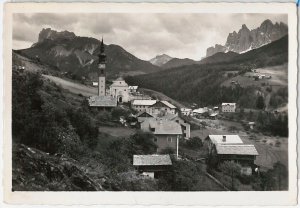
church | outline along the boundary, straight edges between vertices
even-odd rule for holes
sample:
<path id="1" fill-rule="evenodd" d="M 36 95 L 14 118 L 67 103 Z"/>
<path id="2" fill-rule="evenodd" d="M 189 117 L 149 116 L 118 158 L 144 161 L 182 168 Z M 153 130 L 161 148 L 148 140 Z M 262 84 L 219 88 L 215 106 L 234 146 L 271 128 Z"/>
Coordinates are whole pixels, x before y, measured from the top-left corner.
<path id="1" fill-rule="evenodd" d="M 100 50 L 98 66 L 98 78 L 97 82 L 98 90 L 98 95 L 96 96 L 92 96 L 88 98 L 89 107 L 106 108 L 104 109 L 116 107 L 118 103 L 126 103 L 130 101 L 129 88 L 128 84 L 127 84 L 123 78 L 119 77 L 118 79 L 114 80 L 110 87 L 108 91 L 106 89 L 106 55 L 104 51 L 104 47 L 103 38 L 100 46 Z"/>
<path id="2" fill-rule="evenodd" d="M 126 103 L 130 101 L 129 91 L 129 87 L 128 85 L 123 78 L 119 77 L 118 79 L 114 80 L 111 86 L 109 91 L 110 95 L 114 98 L 116 98 L 118 103 Z"/>

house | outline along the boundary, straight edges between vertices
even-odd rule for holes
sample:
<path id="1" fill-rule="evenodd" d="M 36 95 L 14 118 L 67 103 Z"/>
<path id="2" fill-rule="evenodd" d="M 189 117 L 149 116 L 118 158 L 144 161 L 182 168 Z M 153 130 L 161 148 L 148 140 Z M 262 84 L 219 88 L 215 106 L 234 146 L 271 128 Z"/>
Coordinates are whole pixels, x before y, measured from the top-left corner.
<path id="1" fill-rule="evenodd" d="M 210 119 L 215 120 L 217 118 L 218 114 L 218 112 L 213 112 L 215 113 L 211 113 L 209 116 Z"/>
<path id="2" fill-rule="evenodd" d="M 112 97 L 117 99 L 118 103 L 126 103 L 130 101 L 128 85 L 123 78 L 119 77 L 118 79 L 114 80 L 112 84 L 110 86 L 110 94 Z"/>
<path id="3" fill-rule="evenodd" d="M 138 122 L 141 123 L 145 121 L 147 119 L 151 118 L 155 118 L 155 116 L 145 111 L 141 111 L 143 112 L 139 112 L 136 117 L 137 117 Z"/>
<path id="4" fill-rule="evenodd" d="M 251 175 L 254 168 L 256 168 L 254 162 L 257 156 L 259 155 L 254 145 L 252 144 L 244 144 L 240 137 L 237 135 L 209 135 L 205 140 L 205 144 L 207 148 L 208 152 L 208 158 L 213 159 L 218 163 L 222 163 L 224 161 L 233 161 L 239 163 L 242 167 L 242 173 L 244 174 Z"/>
<path id="5" fill-rule="evenodd" d="M 180 124 L 174 121 L 160 119 L 154 118 L 150 118 L 145 120 L 145 121 L 141 123 L 141 130 L 151 132 L 155 135 L 154 143 L 155 142 L 157 146 L 157 152 L 160 153 L 166 148 L 170 148 L 174 150 L 175 153 L 175 150 L 178 157 L 178 150 L 179 138 L 182 137 L 182 130 Z"/>
<path id="6" fill-rule="evenodd" d="M 177 108 L 173 105 L 167 101 L 159 101 L 155 103 L 151 106 L 151 114 L 158 114 L 162 112 L 171 113 L 169 114 L 174 114 L 178 113 L 176 111 Z"/>
<path id="7" fill-rule="evenodd" d="M 128 89 L 129 89 L 129 93 L 136 93 L 138 88 L 138 86 L 129 86 Z"/>
<path id="8" fill-rule="evenodd" d="M 222 111 L 223 113 L 234 112 L 236 111 L 236 103 L 222 103 Z"/>
<path id="9" fill-rule="evenodd" d="M 180 111 L 182 115 L 187 116 L 191 115 L 192 113 L 192 109 L 188 108 L 181 108 Z"/>
<path id="10" fill-rule="evenodd" d="M 137 111 L 140 112 L 144 112 L 144 111 L 148 113 L 152 113 L 152 108 L 151 108 L 153 104 L 154 104 L 158 101 L 154 100 L 133 100 L 131 104 L 132 108 Z"/>
<path id="11" fill-rule="evenodd" d="M 133 155 L 133 165 L 138 172 L 153 178 L 158 178 L 161 174 L 163 172 L 168 170 L 172 166 L 172 162 L 170 156 L 168 155 Z"/>
<path id="12" fill-rule="evenodd" d="M 195 109 L 192 111 L 193 115 L 193 116 L 200 117 L 206 117 L 204 116 L 208 115 L 208 108 L 207 107 Z"/>
<path id="13" fill-rule="evenodd" d="M 117 106 L 117 99 L 109 96 L 92 96 L 88 98 L 88 103 L 89 107 L 96 108 L 101 110 L 103 109 L 107 109 L 109 110 Z"/>
<path id="14" fill-rule="evenodd" d="M 183 138 L 188 139 L 190 138 L 190 123 L 185 119 L 181 117 L 176 114 L 172 114 L 167 113 L 163 114 L 165 115 L 159 116 L 157 118 L 165 120 L 174 121 L 178 123 L 179 124 L 180 124 L 182 130 Z"/>

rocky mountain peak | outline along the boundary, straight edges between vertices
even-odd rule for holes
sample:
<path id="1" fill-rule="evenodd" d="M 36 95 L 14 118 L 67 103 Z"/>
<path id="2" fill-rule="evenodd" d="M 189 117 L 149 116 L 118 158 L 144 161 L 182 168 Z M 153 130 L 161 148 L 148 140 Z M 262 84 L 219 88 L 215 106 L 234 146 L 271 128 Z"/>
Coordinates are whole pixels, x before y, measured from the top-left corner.
<path id="1" fill-rule="evenodd" d="M 160 54 L 162 55 L 157 55 L 157 56 L 149 60 L 149 62 L 153 64 L 153 65 L 160 66 L 164 65 L 166 63 L 172 59 L 174 58 L 169 56 L 170 55 L 164 54 Z"/>
<path id="2" fill-rule="evenodd" d="M 40 31 L 39 35 L 38 42 L 42 42 L 47 39 L 53 40 L 60 39 L 72 39 L 76 37 L 76 35 L 72 32 L 67 31 L 67 30 L 59 32 L 56 31 L 51 29 L 52 28 L 44 28 Z"/>
<path id="3" fill-rule="evenodd" d="M 253 30 L 249 30 L 246 24 L 242 24 L 241 29 L 236 33 L 235 31 L 228 34 L 226 42 L 224 46 L 220 45 L 213 47 L 208 47 L 206 55 L 207 57 L 215 54 L 219 52 L 232 51 L 238 53 L 242 53 L 253 49 L 258 48 L 271 42 L 280 39 L 288 33 L 288 29 L 287 25 L 281 22 L 273 24 L 271 20 L 267 19 L 262 22 L 260 26 Z"/>

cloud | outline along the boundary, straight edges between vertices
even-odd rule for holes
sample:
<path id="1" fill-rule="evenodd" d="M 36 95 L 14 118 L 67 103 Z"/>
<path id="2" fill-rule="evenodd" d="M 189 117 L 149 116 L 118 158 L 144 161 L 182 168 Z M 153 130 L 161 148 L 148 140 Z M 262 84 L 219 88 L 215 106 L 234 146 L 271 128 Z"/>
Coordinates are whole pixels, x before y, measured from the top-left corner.
<path id="1" fill-rule="evenodd" d="M 179 13 L 178 14 L 170 13 L 134 13 L 130 14 L 122 13 L 73 13 L 69 14 L 47 13 L 20 13 L 13 16 L 13 48 L 18 49 L 29 46 L 38 40 L 38 35 L 42 28 L 49 27 L 58 31 L 67 30 L 74 32 L 76 35 L 81 36 L 93 37 L 99 39 L 103 36 L 106 44 L 116 44 L 121 46 L 126 50 L 138 57 L 147 60 L 159 54 L 166 53 L 172 56 L 182 58 L 190 58 L 198 60 L 205 55 L 207 47 L 217 44 L 224 44 L 226 40 L 228 33 L 239 30 L 242 24 L 246 24 L 249 29 L 253 29 L 259 26 L 265 19 L 269 19 L 274 22 L 282 22 L 287 23 L 287 15 L 281 14 L 197 14 Z"/>

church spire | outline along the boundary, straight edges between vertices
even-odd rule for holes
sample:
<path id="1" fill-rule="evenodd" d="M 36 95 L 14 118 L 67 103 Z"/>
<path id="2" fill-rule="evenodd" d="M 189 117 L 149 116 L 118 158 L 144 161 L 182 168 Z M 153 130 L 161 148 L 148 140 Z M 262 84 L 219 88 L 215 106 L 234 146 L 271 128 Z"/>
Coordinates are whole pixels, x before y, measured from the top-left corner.
<path id="1" fill-rule="evenodd" d="M 101 42 L 100 47 L 99 62 L 99 64 L 103 64 L 106 63 L 106 55 L 104 51 L 105 51 L 103 39 L 103 36 Z"/>

